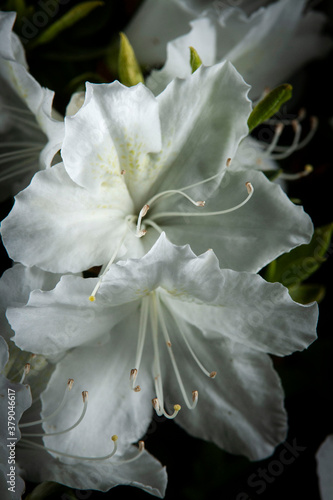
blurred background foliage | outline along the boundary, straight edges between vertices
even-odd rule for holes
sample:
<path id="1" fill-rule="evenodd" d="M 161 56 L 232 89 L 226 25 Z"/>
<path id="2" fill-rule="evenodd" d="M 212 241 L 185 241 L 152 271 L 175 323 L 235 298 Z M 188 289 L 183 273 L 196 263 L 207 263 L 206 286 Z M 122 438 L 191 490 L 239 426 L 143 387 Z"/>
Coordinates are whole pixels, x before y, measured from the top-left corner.
<path id="1" fill-rule="evenodd" d="M 166 499 L 202 499 L 247 500 L 252 499 L 273 500 L 320 499 L 314 454 L 327 435 L 333 432 L 333 377 L 332 284 L 333 271 L 332 258 L 333 249 L 329 238 L 319 266 L 314 273 L 306 277 L 306 284 L 326 291 L 325 295 L 321 294 L 318 340 L 304 352 L 273 360 L 282 381 L 286 396 L 285 404 L 289 418 L 289 431 L 287 442 L 291 444 L 295 441 L 304 449 L 292 464 L 284 466 L 283 471 L 274 477 L 270 474 L 271 482 L 266 482 L 265 490 L 259 493 L 248 481 L 253 474 L 257 475 L 279 459 L 283 444 L 278 448 L 273 456 L 261 462 L 252 463 L 243 458 L 227 454 L 212 444 L 193 438 L 173 422 L 154 416 L 144 439 L 148 450 L 167 466 L 169 477 Z M 55 91 L 55 107 L 63 115 L 73 92 L 83 90 L 85 80 L 96 83 L 110 82 L 118 78 L 119 33 L 123 31 L 141 2 L 140 0 L 112 0 L 98 1 L 60 0 L 52 15 L 41 15 L 48 0 L 9 0 L 0 2 L 0 9 L 17 11 L 15 31 L 22 39 L 31 73 L 43 85 Z M 314 138 L 307 147 L 294 153 L 282 162 L 285 170 L 290 172 L 299 171 L 308 163 L 314 166 L 312 175 L 287 184 L 290 198 L 300 200 L 311 217 L 316 228 L 332 228 L 333 170 L 332 160 L 333 78 L 330 70 L 333 61 L 332 52 L 324 59 L 312 62 L 290 80 L 295 91 L 294 96 L 288 104 L 288 113 L 297 114 L 300 107 L 306 108 L 308 115 L 316 115 L 319 119 L 319 128 Z M 122 499 L 127 495 L 132 499 L 148 499 L 153 497 L 136 488 L 120 486 L 104 494 L 90 491 L 69 491 L 57 487 L 35 495 L 31 500 L 38 498 L 87 499 Z M 332 34 L 333 2 L 329 0 L 308 2 L 310 6 L 326 13 L 329 19 L 328 29 Z M 1 219 L 10 209 L 12 201 L 1 205 Z M 2 248 L 3 270 L 11 264 Z M 274 269 L 263 270 L 274 281 Z M 27 495 L 33 491 L 35 485 L 27 483 Z M 37 18 L 41 27 L 35 27 Z M 150 68 L 142 68 L 146 73 Z"/>

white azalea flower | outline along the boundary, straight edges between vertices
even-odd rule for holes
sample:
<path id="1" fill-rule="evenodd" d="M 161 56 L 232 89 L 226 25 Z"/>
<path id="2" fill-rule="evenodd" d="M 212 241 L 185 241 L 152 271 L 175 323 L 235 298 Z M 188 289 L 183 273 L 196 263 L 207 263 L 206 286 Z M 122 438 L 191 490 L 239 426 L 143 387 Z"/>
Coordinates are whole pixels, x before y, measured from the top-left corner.
<path id="1" fill-rule="evenodd" d="M 0 133 L 2 138 L 0 146 L 0 170 L 1 196 L 5 197 L 15 193 L 29 184 L 32 176 L 36 171 L 50 166 L 54 156 L 60 149 L 64 131 L 64 124 L 62 119 L 56 119 L 52 104 L 54 93 L 40 85 L 29 73 L 23 47 L 18 37 L 12 30 L 16 14 L 12 12 L 0 12 L 0 104 L 1 114 Z"/>
<path id="2" fill-rule="evenodd" d="M 229 4 L 221 2 L 205 2 L 165 1 L 147 0 L 141 7 L 126 31 L 140 63 L 157 66 L 164 65 L 161 71 L 153 71 L 146 84 L 157 94 L 175 77 L 184 77 L 191 73 L 189 47 L 194 46 L 205 65 L 211 65 L 224 60 L 231 61 L 244 78 L 252 87 L 251 96 L 259 98 L 265 87 L 273 87 L 282 82 L 306 63 L 325 54 L 331 46 L 331 41 L 321 33 L 326 17 L 321 13 L 311 10 L 304 14 L 306 0 L 280 0 L 254 11 L 253 5 L 239 2 L 238 7 L 225 8 Z"/>
<path id="3" fill-rule="evenodd" d="M 322 500 L 330 500 L 333 495 L 333 476 L 332 472 L 333 468 L 333 435 L 329 435 L 320 446 L 316 454 L 317 468 L 317 472 L 319 480 L 319 487 Z"/>
<path id="4" fill-rule="evenodd" d="M 4 357 L 1 369 L 7 364 L 5 373 L 7 377 L 1 375 L 1 395 L 9 387 L 14 387 L 17 393 L 16 404 L 18 426 L 16 436 L 19 440 L 16 445 L 16 465 L 23 478 L 32 482 L 53 481 L 78 489 L 95 489 L 106 491 L 119 484 L 136 486 L 158 497 L 163 497 L 166 485 L 166 472 L 159 462 L 145 451 L 141 442 L 139 449 L 129 444 L 136 441 L 143 436 L 149 424 L 151 415 L 149 409 L 141 415 L 142 419 L 134 424 L 131 419 L 136 412 L 130 398 L 123 404 L 119 404 L 118 391 L 122 391 L 129 385 L 121 382 L 115 377 L 110 386 L 110 394 L 107 399 L 90 379 L 92 373 L 87 377 L 74 379 L 69 375 L 76 369 L 67 364 L 57 387 L 49 387 L 50 374 L 55 370 L 57 365 L 41 356 L 32 355 L 19 349 L 9 339 L 10 351 L 10 359 L 7 363 L 8 355 L 5 341 L 0 337 L 0 352 Z M 11 304 L 19 307 L 25 304 L 32 289 L 50 290 L 57 283 L 59 276 L 44 272 L 36 268 L 29 269 L 19 264 L 5 272 L 0 282 L 2 311 Z M 1 407 L 1 445 L 7 442 L 7 411 Z M 0 472 L 6 470 L 7 454 L 5 447 L 1 454 Z M 30 384 L 34 402 L 30 409 L 31 399 L 29 387 L 22 382 Z M 21 379 L 21 384 L 13 384 L 10 379 Z M 7 399 L 1 397 L 0 403 L 6 405 Z M 111 394 L 114 383 L 115 397 Z M 1 316 L 1 328 L 5 321 Z M 21 392 L 25 398 L 21 403 Z M 16 484 L 23 489 L 22 482 Z M 26 410 L 22 418 L 22 411 Z"/>
<path id="5" fill-rule="evenodd" d="M 99 282 L 98 278 L 84 279 L 78 276 L 64 276 L 54 290 L 47 292 L 33 291 L 25 307 L 8 307 L 7 317 L 15 333 L 15 342 L 20 348 L 31 350 L 37 346 L 40 353 L 50 356 L 69 351 L 58 363 L 49 383 L 49 394 L 53 394 L 72 369 L 74 378 L 90 383 L 92 393 L 112 395 L 121 407 L 133 405 L 132 415 L 133 425 L 139 425 L 151 398 L 157 414 L 173 418 L 191 434 L 214 442 L 229 452 L 245 454 L 251 459 L 259 459 L 271 454 L 275 445 L 285 438 L 286 422 L 281 385 L 267 353 L 283 356 L 306 347 L 316 338 L 317 304 L 305 306 L 293 302 L 286 289 L 279 283 L 267 283 L 259 275 L 220 269 L 217 258 L 211 250 L 197 258 L 189 248 L 173 246 L 162 234 L 151 250 L 142 259 L 119 261 L 105 274 L 94 302 L 88 300 L 91 291 Z M 45 408 L 50 407 L 50 401 L 44 397 Z"/>
<path id="6" fill-rule="evenodd" d="M 149 249 L 163 230 L 175 244 L 189 243 L 197 254 L 212 247 L 218 256 L 222 267 L 256 272 L 279 255 L 300 244 L 308 242 L 312 233 L 312 224 L 309 217 L 289 200 L 279 187 L 269 182 L 260 171 L 233 171 L 233 161 L 240 141 L 248 133 L 247 120 L 252 106 L 246 95 L 249 88 L 230 63 L 225 62 L 209 68 L 202 67 L 186 80 L 175 80 L 156 98 L 141 84 L 128 89 L 117 82 L 107 85 L 87 84 L 85 103 L 74 116 L 66 118 L 66 133 L 62 150 L 63 163 L 36 174 L 29 187 L 18 195 L 12 211 L 2 224 L 2 237 L 12 259 L 30 266 L 34 265 L 53 272 L 81 271 L 97 265 L 104 265 L 127 252 L 127 256 L 141 256 Z"/>

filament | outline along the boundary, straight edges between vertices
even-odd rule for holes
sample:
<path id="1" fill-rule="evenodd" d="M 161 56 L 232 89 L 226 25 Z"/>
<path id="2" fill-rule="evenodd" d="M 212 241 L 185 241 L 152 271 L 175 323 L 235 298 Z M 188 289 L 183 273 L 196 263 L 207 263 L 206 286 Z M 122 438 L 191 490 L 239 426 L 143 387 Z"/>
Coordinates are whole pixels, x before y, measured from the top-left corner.
<path id="1" fill-rule="evenodd" d="M 58 407 L 54 412 L 47 416 L 42 419 L 34 421 L 27 423 L 20 424 L 20 429 L 32 426 L 43 423 L 53 418 L 61 412 L 65 405 L 67 400 L 68 394 L 72 388 L 74 381 L 73 379 L 68 379 L 67 386 L 64 393 L 62 400 Z"/>
<path id="2" fill-rule="evenodd" d="M 195 409 L 198 399 L 198 392 L 193 390 L 192 395 L 196 394 L 195 398 L 192 397 L 192 403 L 189 402 L 185 389 L 174 355 L 170 339 L 166 325 L 161 305 L 159 299 L 155 294 L 158 312 L 158 315 L 169 354 L 176 376 L 178 383 L 180 389 L 186 404 L 189 409 Z"/>
<path id="3" fill-rule="evenodd" d="M 247 181 L 246 186 L 248 193 L 248 195 L 244 201 L 237 205 L 231 208 L 224 210 L 213 212 L 202 212 L 198 213 L 190 212 L 162 212 L 151 215 L 151 220 L 154 220 L 158 218 L 169 217 L 180 217 L 178 216 L 186 217 L 190 216 L 191 217 L 220 215 L 232 212 L 240 208 L 246 204 L 250 199 L 253 195 L 254 189 L 251 183 Z"/>
<path id="4" fill-rule="evenodd" d="M 62 457 L 75 459 L 82 460 L 97 461 L 101 461 L 106 460 L 113 457 L 117 451 L 117 441 L 118 437 L 114 434 L 111 438 L 113 445 L 113 449 L 111 453 L 107 455 L 98 457 L 90 457 L 70 454 L 41 445 L 28 440 L 23 438 L 20 441 L 20 443 L 25 444 L 32 447 L 36 447 L 40 449 L 45 450 L 51 453 L 57 454 Z"/>
<path id="5" fill-rule="evenodd" d="M 136 380 L 141 362 L 145 339 L 146 334 L 148 317 L 149 307 L 149 296 L 142 299 L 140 316 L 140 320 L 138 336 L 138 340 L 136 356 L 135 363 L 135 369 L 131 370 L 130 380 L 131 384 L 131 388 L 136 392 L 140 391 L 140 386 L 134 386 Z"/>
<path id="6" fill-rule="evenodd" d="M 50 433 L 22 433 L 23 438 L 24 437 L 37 437 L 52 436 L 64 434 L 71 431 L 79 425 L 83 419 L 86 413 L 88 405 L 88 394 L 87 390 L 82 392 L 83 400 L 83 409 L 79 418 L 73 425 L 68 428 L 64 430 Z"/>

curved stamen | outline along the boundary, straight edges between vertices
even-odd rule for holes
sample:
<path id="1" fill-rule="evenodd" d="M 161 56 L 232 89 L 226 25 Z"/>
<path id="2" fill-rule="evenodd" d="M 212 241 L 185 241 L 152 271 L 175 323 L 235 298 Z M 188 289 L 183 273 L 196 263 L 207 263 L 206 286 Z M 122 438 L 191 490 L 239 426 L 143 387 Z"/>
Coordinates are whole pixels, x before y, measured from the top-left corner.
<path id="1" fill-rule="evenodd" d="M 135 364 L 135 368 L 131 370 L 130 377 L 130 381 L 131 389 L 138 393 L 141 389 L 139 385 L 135 386 L 135 383 L 138 373 L 141 362 L 145 339 L 147 328 L 148 317 L 149 307 L 149 297 L 144 297 L 142 300 L 141 305 L 140 320 L 138 336 L 138 341 L 136 355 Z"/>
<path id="2" fill-rule="evenodd" d="M 145 225 L 151 226 L 152 227 L 160 234 L 164 233 L 163 232 L 163 230 L 155 223 L 149 219 L 146 219 L 145 221 Z"/>
<path id="3" fill-rule="evenodd" d="M 119 461 L 115 461 L 114 464 L 116 466 L 124 464 L 127 464 L 140 458 L 145 448 L 145 446 L 144 441 L 140 440 L 138 444 L 139 445 L 139 449 L 137 454 L 132 457 L 128 459 Z"/>
<path id="4" fill-rule="evenodd" d="M 160 363 L 158 343 L 158 315 L 155 292 L 151 293 L 150 310 L 150 314 L 152 334 L 153 346 L 154 352 L 153 369 L 153 373 L 156 395 L 158 396 L 152 400 L 153 406 L 158 416 L 162 416 L 163 415 L 167 418 L 171 419 L 175 417 L 181 409 L 180 405 L 174 405 L 174 410 L 173 414 L 169 415 L 164 408 L 164 404 L 163 387 Z"/>
<path id="5" fill-rule="evenodd" d="M 188 399 L 182 379 L 176 361 L 172 348 L 172 346 L 166 325 L 164 316 L 161 304 L 159 299 L 157 295 L 155 295 L 158 312 L 158 315 L 167 347 L 171 362 L 174 369 L 180 390 L 187 406 L 191 410 L 195 408 L 198 400 L 198 391 L 192 391 L 192 404 Z M 195 398 L 193 398 L 193 393 L 197 394 Z"/>
<path id="6" fill-rule="evenodd" d="M 111 453 L 105 456 L 95 457 L 90 457 L 70 454 L 44 446 L 25 439 L 24 438 L 20 440 L 20 443 L 33 447 L 36 447 L 58 455 L 63 457 L 76 459 L 78 460 L 99 461 L 106 460 L 113 457 L 117 450 L 117 441 L 118 437 L 114 434 L 111 438 L 113 442 L 114 447 Z"/>
<path id="7" fill-rule="evenodd" d="M 279 175 L 279 178 L 286 180 L 297 180 L 299 179 L 307 176 L 313 172 L 313 167 L 310 165 L 306 165 L 303 171 L 293 174 L 284 172 Z"/>
<path id="8" fill-rule="evenodd" d="M 179 404 L 175 404 L 174 407 L 174 411 L 171 415 L 166 412 L 164 408 L 160 405 L 158 398 L 154 398 L 152 401 L 152 404 L 158 416 L 163 416 L 169 419 L 174 419 L 177 415 L 181 409 L 181 407 Z"/>
<path id="9" fill-rule="evenodd" d="M 136 231 L 136 236 L 140 238 L 146 234 L 146 231 L 141 229 L 142 218 L 146 215 L 150 207 L 148 204 L 145 204 L 140 211 L 139 214 L 137 222 Z"/>
<path id="10" fill-rule="evenodd" d="M 149 218 L 152 220 L 159 218 L 168 217 L 190 217 L 207 216 L 220 215 L 224 214 L 229 213 L 238 209 L 245 205 L 250 199 L 253 195 L 254 189 L 251 183 L 247 181 L 246 186 L 248 193 L 248 195 L 244 201 L 232 208 L 224 210 L 213 212 L 202 212 L 198 213 L 190 212 L 162 212 L 154 214 Z"/>
<path id="11" fill-rule="evenodd" d="M 270 156 L 271 154 L 275 149 L 282 133 L 284 126 L 284 125 L 280 123 L 276 125 L 274 134 L 273 139 L 269 146 L 265 151 L 263 155 L 266 156 Z"/>
<path id="12" fill-rule="evenodd" d="M 65 405 L 67 400 L 68 394 L 72 388 L 74 383 L 74 379 L 68 379 L 67 386 L 64 393 L 61 403 L 55 411 L 49 415 L 39 420 L 34 421 L 27 423 L 23 423 L 19 425 L 20 429 L 32 426 L 43 423 L 53 418 L 61 412 Z"/>
<path id="13" fill-rule="evenodd" d="M 208 377 L 212 379 L 216 377 L 217 373 L 216 371 L 208 371 L 203 365 L 196 355 L 191 346 L 182 329 L 178 327 L 178 331 L 180 332 L 183 339 L 188 349 L 194 360 L 203 373 Z M 171 314 L 176 324 L 177 324 L 177 320 L 175 316 L 172 311 L 173 310 L 170 310 L 170 314 Z"/>
<path id="14" fill-rule="evenodd" d="M 68 428 L 64 430 L 50 433 L 22 433 L 23 438 L 24 437 L 37 437 L 52 436 L 64 434 L 71 431 L 72 430 L 78 426 L 83 419 L 86 413 L 88 404 L 88 391 L 84 391 L 82 392 L 83 402 L 83 409 L 79 418 L 73 425 Z"/>
<path id="15" fill-rule="evenodd" d="M 298 121 L 296 120 L 291 123 L 293 124 L 292 125 L 294 130 L 294 138 L 291 145 L 289 147 L 285 148 L 284 149 L 282 153 L 274 153 L 270 154 L 270 158 L 276 160 L 278 160 L 286 158 L 292 154 L 298 147 L 300 139 L 302 128 Z M 275 147 L 275 151 L 277 151 L 279 147 Z"/>

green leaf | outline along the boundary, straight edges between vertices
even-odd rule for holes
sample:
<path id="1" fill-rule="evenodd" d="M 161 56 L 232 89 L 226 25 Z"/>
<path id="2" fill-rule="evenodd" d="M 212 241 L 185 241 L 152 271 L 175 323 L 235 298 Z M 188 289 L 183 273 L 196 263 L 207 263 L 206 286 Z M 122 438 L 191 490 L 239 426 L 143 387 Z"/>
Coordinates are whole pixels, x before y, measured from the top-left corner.
<path id="1" fill-rule="evenodd" d="M 55 482 L 51 482 L 47 481 L 42 483 L 35 487 L 33 491 L 27 496 L 25 500 L 57 500 L 60 498 L 64 500 L 76 500 L 76 497 L 73 491 L 68 487 L 61 484 Z"/>
<path id="2" fill-rule="evenodd" d="M 124 33 L 120 33 L 120 47 L 118 61 L 118 68 L 119 78 L 120 82 L 129 87 L 133 86 L 139 83 L 143 83 L 144 79 L 139 65 L 136 58 L 134 51 L 128 39 Z"/>
<path id="3" fill-rule="evenodd" d="M 37 46 L 45 44 L 50 42 L 65 30 L 69 28 L 80 20 L 87 16 L 92 10 L 99 6 L 103 6 L 105 2 L 98 0 L 83 2 L 75 6 L 63 15 L 60 19 L 56 21 L 42 32 L 42 34 L 38 37 L 29 45 L 29 49 L 34 48 Z"/>
<path id="4" fill-rule="evenodd" d="M 292 86 L 289 84 L 282 84 L 271 91 L 255 106 L 250 115 L 248 121 L 248 125 L 250 132 L 259 125 L 270 118 L 276 113 L 277 113 L 282 105 L 292 97 Z"/>
<path id="5" fill-rule="evenodd" d="M 193 47 L 189 47 L 190 49 L 190 63 L 192 71 L 193 74 L 202 64 L 202 61 L 197 52 Z"/>
<path id="6" fill-rule="evenodd" d="M 333 223 L 315 229 L 313 237 L 309 244 L 302 245 L 279 257 L 274 261 L 270 263 L 266 270 L 265 279 L 270 282 L 279 282 L 290 288 L 298 285 L 311 276 L 326 260 L 327 252 L 328 254 L 333 231 Z"/>
<path id="7" fill-rule="evenodd" d="M 325 286 L 318 284 L 298 284 L 289 288 L 289 292 L 293 300 L 304 305 L 313 302 L 321 302 L 325 296 L 326 290 Z"/>

